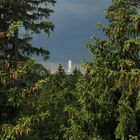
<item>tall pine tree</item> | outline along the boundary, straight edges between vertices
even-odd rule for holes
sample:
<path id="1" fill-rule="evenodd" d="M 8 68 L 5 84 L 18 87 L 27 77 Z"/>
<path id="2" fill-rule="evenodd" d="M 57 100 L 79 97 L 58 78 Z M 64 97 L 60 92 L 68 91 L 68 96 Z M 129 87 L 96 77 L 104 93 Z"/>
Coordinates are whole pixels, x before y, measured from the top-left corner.
<path id="1" fill-rule="evenodd" d="M 106 17 L 109 21 L 109 24 L 106 28 L 102 25 L 98 24 L 98 26 L 105 34 L 108 38 L 107 40 L 103 40 L 95 37 L 87 42 L 87 47 L 91 52 L 93 56 L 93 62 L 86 62 L 85 67 L 89 70 L 88 75 L 80 79 L 77 85 L 77 102 L 77 106 L 68 106 L 66 111 L 73 113 L 73 116 L 69 120 L 69 127 L 64 130 L 66 130 L 65 137 L 70 138 L 74 140 L 94 139 L 103 140 L 113 140 L 117 139 L 124 140 L 140 139 L 140 85 L 140 38 L 139 40 L 140 32 L 140 18 L 138 8 L 139 10 L 140 3 L 139 1 L 131 0 L 112 0 L 112 4 L 106 11 Z"/>
<path id="2" fill-rule="evenodd" d="M 1 52 L 5 54 L 5 55 L 0 57 L 8 58 L 16 60 L 25 58 L 24 54 L 25 55 L 34 54 L 32 53 L 40 54 L 47 58 L 49 53 L 48 51 L 42 48 L 34 47 L 30 44 L 31 36 L 32 33 L 39 33 L 43 30 L 44 31 L 48 34 L 53 30 L 54 26 L 52 22 L 48 21 L 48 19 L 49 15 L 54 11 L 48 7 L 52 5 L 57 1 L 53 0 L 32 0 L 34 1 L 28 0 L 2 0 L 0 3 L 0 48 Z M 18 22 L 20 23 L 20 27 L 19 29 L 19 25 L 16 30 L 12 31 L 9 29 L 9 25 L 17 23 Z M 12 36 L 7 36 L 7 31 L 10 30 Z M 29 31 L 28 36 L 24 35 Z"/>
<path id="3" fill-rule="evenodd" d="M 30 36 L 26 38 L 21 36 L 20 33 L 24 33 L 25 30 L 27 30 L 38 33 L 42 30 L 48 33 L 53 27 L 53 23 L 43 21 L 42 18 L 49 16 L 49 13 L 54 12 L 48 8 L 46 4 L 55 3 L 55 1 L 23 1 L 13 1 L 2 0 L 0 3 L 0 11 L 1 16 L 0 23 L 0 64 L 1 62 L 0 71 L 0 94 L 1 98 L 0 103 L 0 140 L 7 140 L 12 139 L 10 140 L 23 139 L 30 139 L 34 130 L 33 128 L 37 126 L 40 122 L 40 121 L 48 116 L 47 110 L 44 111 L 38 102 L 39 93 L 40 93 L 42 89 L 44 84 L 48 80 L 40 73 L 41 67 L 36 70 L 36 65 L 31 61 L 25 61 L 26 57 L 24 54 L 29 55 L 33 53 L 41 54 L 45 57 L 49 56 L 47 51 L 41 48 L 32 47 L 28 41 L 30 38 Z M 22 28 L 23 32 L 19 32 Z M 29 18 L 30 15 L 34 15 Z"/>

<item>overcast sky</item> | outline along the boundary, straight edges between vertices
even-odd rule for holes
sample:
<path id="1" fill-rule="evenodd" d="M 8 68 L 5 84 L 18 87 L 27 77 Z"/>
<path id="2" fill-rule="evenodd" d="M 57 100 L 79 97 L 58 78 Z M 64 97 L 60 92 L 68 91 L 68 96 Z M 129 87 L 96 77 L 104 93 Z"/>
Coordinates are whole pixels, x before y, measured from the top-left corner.
<path id="1" fill-rule="evenodd" d="M 88 50 L 85 48 L 84 44 L 85 42 L 90 36 L 95 35 L 99 37 L 103 37 L 103 34 L 97 29 L 96 28 L 96 23 L 99 22 L 104 23 L 102 24 L 107 24 L 107 21 L 105 19 L 105 15 L 104 13 L 106 8 L 111 4 L 111 0 L 57 0 L 57 2 L 54 8 L 55 12 L 52 16 L 51 14 L 50 20 L 55 24 L 55 28 L 53 32 L 51 34 L 49 38 L 48 38 L 46 34 L 43 33 L 34 37 L 33 44 L 37 45 L 38 46 L 43 47 L 50 51 L 50 58 L 48 61 L 51 63 L 59 63 L 66 64 L 69 59 L 70 59 L 75 63 L 80 64 L 83 59 L 89 60 L 91 57 L 89 54 Z"/>

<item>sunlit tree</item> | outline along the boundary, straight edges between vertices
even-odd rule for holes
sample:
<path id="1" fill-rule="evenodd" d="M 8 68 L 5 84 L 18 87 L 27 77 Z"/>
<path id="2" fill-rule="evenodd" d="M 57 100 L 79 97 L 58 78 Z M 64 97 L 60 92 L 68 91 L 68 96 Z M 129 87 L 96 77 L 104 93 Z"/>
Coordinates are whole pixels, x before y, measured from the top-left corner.
<path id="1" fill-rule="evenodd" d="M 102 30 L 108 38 L 107 40 L 100 39 L 95 37 L 93 37 L 87 42 L 87 46 L 93 56 L 93 61 L 85 63 L 85 67 L 88 71 L 88 75 L 82 78 L 77 85 L 77 94 L 75 95 L 77 98 L 77 105 L 73 106 L 73 105 L 67 107 L 66 110 L 74 115 L 69 119 L 69 127 L 66 127 L 65 132 L 65 137 L 75 140 L 93 139 L 116 140 L 114 139 L 127 140 L 132 139 L 138 140 L 140 135 L 140 123 L 139 125 L 140 117 L 140 94 L 139 96 L 140 88 L 140 38 L 139 40 L 140 32 L 140 18 L 138 8 L 139 10 L 140 3 L 139 1 L 129 0 L 112 0 L 112 4 L 106 11 L 106 17 L 109 21 L 109 25 L 106 27 L 98 23 L 98 27 Z"/>

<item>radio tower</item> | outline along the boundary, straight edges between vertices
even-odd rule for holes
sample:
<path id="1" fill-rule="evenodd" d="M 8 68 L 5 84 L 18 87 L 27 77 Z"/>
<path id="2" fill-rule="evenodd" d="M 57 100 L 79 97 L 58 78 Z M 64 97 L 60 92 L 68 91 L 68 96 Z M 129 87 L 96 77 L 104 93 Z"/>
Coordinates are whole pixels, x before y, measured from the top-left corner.
<path id="1" fill-rule="evenodd" d="M 68 63 L 68 74 L 72 74 L 72 60 L 69 60 Z"/>

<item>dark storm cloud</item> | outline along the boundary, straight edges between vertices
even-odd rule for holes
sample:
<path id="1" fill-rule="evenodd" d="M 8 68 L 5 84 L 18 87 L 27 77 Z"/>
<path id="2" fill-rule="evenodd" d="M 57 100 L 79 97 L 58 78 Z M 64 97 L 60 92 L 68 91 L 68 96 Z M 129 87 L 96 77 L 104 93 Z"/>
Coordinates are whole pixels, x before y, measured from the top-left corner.
<path id="1" fill-rule="evenodd" d="M 68 17 L 68 15 L 73 15 L 75 17 L 83 19 L 91 18 L 94 19 L 92 18 L 97 18 L 103 15 L 104 11 L 111 2 L 110 0 L 59 0 L 56 5 L 55 11 L 58 12 L 55 15 L 55 19 L 61 21 L 60 16 L 61 18 L 64 17 Z M 59 12 L 59 17 L 58 15 Z"/>
<path id="2" fill-rule="evenodd" d="M 100 22 L 105 23 L 105 17 L 104 13 L 106 8 L 110 5 L 111 1 L 112 0 L 58 0 L 58 1 L 54 8 L 55 12 L 50 18 L 54 23 L 56 27 L 54 31 L 48 39 L 47 41 L 45 40 L 46 36 L 43 32 L 39 38 L 38 35 L 35 39 L 35 43 L 42 46 L 47 47 L 51 54 L 50 57 L 51 57 L 50 61 L 52 61 L 56 63 L 66 63 L 68 59 L 72 59 L 75 63 L 80 63 L 83 58 L 89 59 L 91 57 L 90 56 L 87 50 L 84 46 L 84 42 L 93 34 L 103 38 L 103 34 L 96 29 L 96 22 Z"/>

